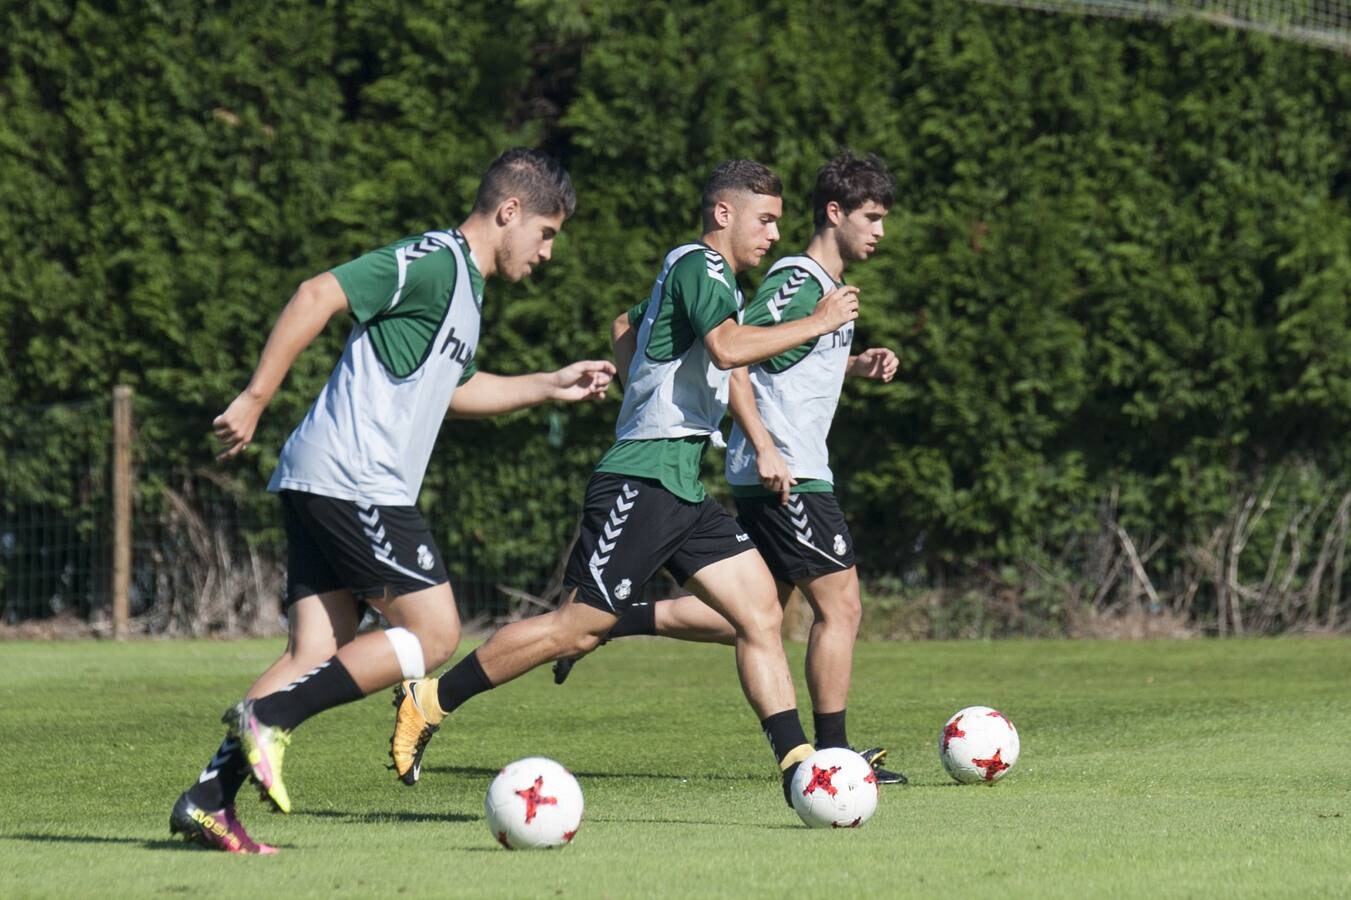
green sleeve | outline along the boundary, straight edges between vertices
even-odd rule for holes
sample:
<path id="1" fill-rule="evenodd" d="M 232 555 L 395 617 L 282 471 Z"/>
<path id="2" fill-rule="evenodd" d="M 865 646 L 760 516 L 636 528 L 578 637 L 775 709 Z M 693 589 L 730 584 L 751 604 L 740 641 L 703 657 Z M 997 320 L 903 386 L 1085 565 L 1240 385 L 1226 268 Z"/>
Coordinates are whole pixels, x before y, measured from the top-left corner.
<path id="1" fill-rule="evenodd" d="M 640 323 L 646 312 L 650 303 L 650 296 L 627 310 L 627 314 L 629 325 L 635 327 Z"/>
<path id="2" fill-rule="evenodd" d="M 804 318 L 813 313 L 823 294 L 818 281 L 804 270 L 794 267 L 787 267 L 772 274 L 763 281 L 754 298 L 748 303 L 743 316 L 743 323 L 748 325 L 769 326 Z"/>
<path id="3" fill-rule="evenodd" d="M 730 281 L 731 275 L 724 270 L 716 274 L 707 263 L 708 257 L 705 253 L 693 252 L 683 258 L 667 276 L 674 281 L 669 293 L 682 309 L 694 330 L 700 338 L 729 318 L 736 316 L 739 310 L 737 294 Z"/>
<path id="4" fill-rule="evenodd" d="M 346 296 L 353 315 L 360 323 L 368 322 L 387 307 L 397 288 L 397 262 L 395 256 L 395 249 L 392 245 L 368 253 L 332 269 L 331 273 L 336 277 Z"/>
<path id="5" fill-rule="evenodd" d="M 469 361 L 464 367 L 460 378 L 457 383 L 457 387 L 463 385 L 478 372 L 477 361 L 475 357 L 471 357 Z"/>
<path id="6" fill-rule="evenodd" d="M 415 242 L 418 238 L 407 238 L 363 255 L 331 270 L 345 293 L 354 317 L 358 322 L 367 323 L 390 310 L 391 304 L 395 304 L 395 314 L 417 316 L 454 286 L 455 274 L 455 257 L 450 252 L 433 253 L 405 262 L 402 285 L 400 281 L 398 250 L 405 245 Z"/>
<path id="7" fill-rule="evenodd" d="M 765 279 L 743 315 L 743 324 L 767 327 L 804 318 L 812 313 L 823 294 L 819 282 L 804 270 L 789 266 Z M 771 372 L 783 371 L 794 365 L 809 353 L 818 339 L 812 339 L 758 364 Z"/>

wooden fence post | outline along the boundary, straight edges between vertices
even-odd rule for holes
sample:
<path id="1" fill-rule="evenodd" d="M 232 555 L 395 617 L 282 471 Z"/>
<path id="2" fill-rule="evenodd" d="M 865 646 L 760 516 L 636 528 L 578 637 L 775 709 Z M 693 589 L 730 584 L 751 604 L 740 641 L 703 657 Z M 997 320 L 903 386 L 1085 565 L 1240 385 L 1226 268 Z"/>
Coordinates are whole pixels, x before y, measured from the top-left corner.
<path id="1" fill-rule="evenodd" d="M 112 475 L 113 499 L 112 517 L 113 551 L 112 624 L 114 637 L 120 639 L 126 636 L 129 613 L 129 589 L 131 573 L 132 499 L 132 387 L 118 384 L 113 391 L 113 426 Z"/>

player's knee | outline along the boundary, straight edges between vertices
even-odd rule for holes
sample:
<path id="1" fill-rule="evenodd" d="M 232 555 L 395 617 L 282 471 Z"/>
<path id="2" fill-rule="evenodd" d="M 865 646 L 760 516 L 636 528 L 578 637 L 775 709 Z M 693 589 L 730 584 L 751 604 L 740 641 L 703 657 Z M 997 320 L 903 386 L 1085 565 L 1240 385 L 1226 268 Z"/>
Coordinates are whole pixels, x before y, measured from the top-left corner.
<path id="1" fill-rule="evenodd" d="M 458 622 L 443 622 L 430 629 L 422 629 L 419 634 L 427 633 L 423 639 L 426 662 L 429 671 L 436 669 L 452 657 L 458 645 L 461 634 Z"/>
<path id="2" fill-rule="evenodd" d="M 303 640 L 291 640 L 285 655 L 294 666 L 304 669 L 308 669 L 321 664 L 335 655 L 341 645 L 336 639 L 326 639 L 307 638 Z"/>
<path id="3" fill-rule="evenodd" d="M 820 605 L 816 618 L 823 621 L 827 626 L 856 633 L 860 625 L 862 617 L 862 609 L 860 600 L 857 595 L 847 595 L 840 597 L 833 598 L 830 602 Z"/>
<path id="4" fill-rule="evenodd" d="M 772 594 L 763 601 L 750 602 L 745 605 L 737 619 L 732 623 L 740 635 L 752 641 L 763 640 L 779 641 L 782 625 L 783 611 Z"/>
<path id="5" fill-rule="evenodd" d="M 434 626 L 422 626 L 415 629 L 400 627 L 388 629 L 384 632 L 395 652 L 403 678 L 418 678 L 442 665 L 453 655 L 459 640 L 459 629 L 457 623 L 441 623 Z"/>

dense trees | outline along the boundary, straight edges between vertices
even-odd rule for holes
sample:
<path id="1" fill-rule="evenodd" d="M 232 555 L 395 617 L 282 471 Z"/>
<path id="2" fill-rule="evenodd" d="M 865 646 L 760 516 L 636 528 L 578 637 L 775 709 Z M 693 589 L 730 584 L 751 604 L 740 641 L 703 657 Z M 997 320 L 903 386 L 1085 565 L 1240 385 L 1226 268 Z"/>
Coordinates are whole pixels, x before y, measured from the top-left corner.
<path id="1" fill-rule="evenodd" d="M 1264 615 L 1275 624 L 1326 617 L 1340 597 L 1346 428 L 1351 421 L 1351 330 L 1348 321 L 1351 72 L 1339 56 L 1202 25 L 1158 25 L 1046 16 L 948 0 L 816 4 L 800 0 L 659 8 L 636 2 L 394 3 L 90 4 L 38 0 L 3 12 L 0 79 L 0 399 L 10 501 L 50 488 L 20 448 L 39 443 L 54 472 L 87 449 L 50 434 L 54 403 L 102 396 L 118 381 L 137 387 L 146 466 L 184 470 L 208 464 L 207 423 L 245 381 L 277 310 L 300 279 L 404 233 L 458 222 L 484 164 L 511 143 L 541 144 L 565 158 L 581 199 L 550 266 L 527 286 L 490 286 L 482 366 L 509 373 L 606 352 L 605 322 L 646 292 L 665 248 L 694 234 L 700 182 L 719 159 L 747 155 L 774 165 L 787 183 L 783 249 L 801 246 L 811 227 L 806 197 L 818 165 L 841 144 L 878 152 L 894 166 L 902 186 L 878 259 L 852 273 L 866 305 L 858 340 L 895 346 L 904 363 L 896 385 L 849 385 L 832 441 L 868 576 L 897 575 L 910 586 L 980 583 L 1038 598 L 1054 620 L 1065 597 L 1089 603 L 1098 587 L 1148 597 L 1230 627 Z M 569 532 L 587 471 L 610 438 L 614 405 L 447 426 L 424 498 L 449 552 L 491 571 L 546 575 Z M 282 441 L 323 379 L 344 335 L 337 327 L 302 359 L 269 413 L 239 482 L 258 494 Z"/>

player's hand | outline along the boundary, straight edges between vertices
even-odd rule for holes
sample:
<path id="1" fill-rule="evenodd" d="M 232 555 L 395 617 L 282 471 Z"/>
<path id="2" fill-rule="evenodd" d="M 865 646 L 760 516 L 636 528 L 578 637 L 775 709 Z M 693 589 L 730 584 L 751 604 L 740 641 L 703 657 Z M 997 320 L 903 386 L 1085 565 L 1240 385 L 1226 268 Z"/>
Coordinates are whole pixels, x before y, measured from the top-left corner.
<path id="1" fill-rule="evenodd" d="M 897 355 L 891 350 L 887 348 L 876 347 L 868 349 L 860 353 L 854 358 L 851 368 L 851 374 L 858 377 L 870 378 L 886 382 L 890 382 L 898 370 L 899 362 Z"/>
<path id="2" fill-rule="evenodd" d="M 240 393 L 223 413 L 213 420 L 213 433 L 224 449 L 216 458 L 219 462 L 236 456 L 248 447 L 254 434 L 259 419 L 266 405 L 265 401 L 246 391 Z"/>
<path id="3" fill-rule="evenodd" d="M 779 495 L 780 505 L 787 505 L 792 485 L 796 483 L 781 453 L 772 446 L 763 452 L 757 451 L 757 463 L 758 475 L 763 486 Z"/>
<path id="4" fill-rule="evenodd" d="M 577 402 L 588 399 L 599 399 L 603 397 L 616 372 L 614 364 L 608 361 L 584 360 L 569 365 L 550 374 L 550 399 L 562 402 Z"/>
<path id="5" fill-rule="evenodd" d="M 820 334 L 828 334 L 859 317 L 858 287 L 851 285 L 844 285 L 833 290 L 824 296 L 818 303 L 813 313 L 820 325 Z"/>

